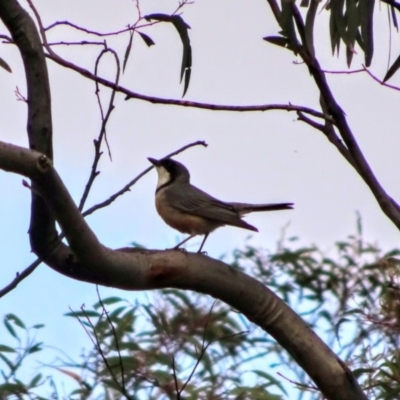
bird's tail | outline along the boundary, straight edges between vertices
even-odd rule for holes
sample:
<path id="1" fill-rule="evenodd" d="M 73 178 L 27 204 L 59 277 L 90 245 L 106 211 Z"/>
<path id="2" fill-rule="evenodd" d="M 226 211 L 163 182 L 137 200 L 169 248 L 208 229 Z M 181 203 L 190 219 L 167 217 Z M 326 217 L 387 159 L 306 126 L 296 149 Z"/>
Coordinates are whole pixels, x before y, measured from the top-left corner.
<path id="1" fill-rule="evenodd" d="M 259 204 L 236 203 L 230 203 L 230 205 L 234 207 L 239 213 L 242 216 L 249 213 L 254 212 L 272 211 L 279 210 L 286 210 L 293 209 L 294 205 L 294 203 L 281 203 Z"/>

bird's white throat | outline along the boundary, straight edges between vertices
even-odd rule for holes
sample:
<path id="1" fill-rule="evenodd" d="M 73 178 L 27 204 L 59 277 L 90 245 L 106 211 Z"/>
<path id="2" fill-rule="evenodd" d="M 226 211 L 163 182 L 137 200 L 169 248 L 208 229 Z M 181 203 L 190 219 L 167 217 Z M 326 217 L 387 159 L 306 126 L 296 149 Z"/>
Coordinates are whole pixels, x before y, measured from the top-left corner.
<path id="1" fill-rule="evenodd" d="M 169 182 L 171 180 L 171 176 L 169 172 L 162 166 L 156 168 L 158 174 L 158 178 L 157 189 L 162 186 Z"/>

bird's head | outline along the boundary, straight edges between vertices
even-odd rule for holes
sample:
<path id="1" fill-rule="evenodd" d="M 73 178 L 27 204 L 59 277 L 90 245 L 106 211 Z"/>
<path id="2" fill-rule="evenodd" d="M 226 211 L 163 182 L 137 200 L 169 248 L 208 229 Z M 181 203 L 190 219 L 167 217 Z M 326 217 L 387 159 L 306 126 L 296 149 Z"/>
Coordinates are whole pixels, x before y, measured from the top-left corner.
<path id="1" fill-rule="evenodd" d="M 157 160 L 153 158 L 148 158 L 149 161 L 154 165 L 156 169 L 158 174 L 158 178 L 157 189 L 163 186 L 170 184 L 175 181 L 183 183 L 189 183 L 190 179 L 190 174 L 187 168 L 182 164 L 170 158 L 164 158 L 160 160 Z"/>

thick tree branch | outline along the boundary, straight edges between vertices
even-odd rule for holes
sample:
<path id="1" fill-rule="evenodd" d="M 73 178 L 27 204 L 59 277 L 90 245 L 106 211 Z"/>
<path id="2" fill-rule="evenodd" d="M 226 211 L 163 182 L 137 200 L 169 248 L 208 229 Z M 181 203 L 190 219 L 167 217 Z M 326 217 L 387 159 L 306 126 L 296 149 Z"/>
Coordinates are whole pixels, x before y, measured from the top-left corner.
<path id="1" fill-rule="evenodd" d="M 337 400 L 366 399 L 350 371 L 336 356 L 310 329 L 306 323 L 272 292 L 256 280 L 236 269 L 222 262 L 197 253 L 187 253 L 172 250 L 166 251 L 146 250 L 134 248 L 126 248 L 111 250 L 102 245 L 88 226 L 48 158 L 40 153 L 13 145 L 0 142 L 0 169 L 26 176 L 36 183 L 36 187 L 62 228 L 70 247 L 60 242 L 56 243 L 52 251 L 41 255 L 44 262 L 57 271 L 71 278 L 126 290 L 144 290 L 171 287 L 191 290 L 212 295 L 242 312 L 248 319 L 261 327 L 276 339 L 311 377 L 327 399 Z"/>
<path id="2" fill-rule="evenodd" d="M 0 5 L 0 17 L 10 32 L 13 40 L 20 51 L 24 65 L 27 84 L 28 101 L 28 108 L 27 129 L 30 148 L 41 152 L 53 160 L 51 107 L 50 88 L 46 64 L 41 42 L 35 24 L 27 12 L 14 0 L 1 0 Z M 57 236 L 54 220 L 42 198 L 36 195 L 35 187 L 33 187 L 32 193 L 30 226 L 29 231 L 32 250 L 41 248 L 42 252 L 49 248 L 50 244 L 56 240 Z"/>

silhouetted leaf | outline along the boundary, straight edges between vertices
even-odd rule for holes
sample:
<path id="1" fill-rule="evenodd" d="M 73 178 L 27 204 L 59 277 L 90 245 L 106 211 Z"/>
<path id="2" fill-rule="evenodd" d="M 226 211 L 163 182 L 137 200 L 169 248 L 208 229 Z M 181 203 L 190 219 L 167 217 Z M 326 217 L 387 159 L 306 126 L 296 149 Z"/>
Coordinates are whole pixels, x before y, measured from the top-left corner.
<path id="1" fill-rule="evenodd" d="M 364 0 L 358 2 L 358 15 L 360 23 L 361 29 L 361 35 L 364 45 L 365 61 L 366 67 L 370 66 L 372 59 L 374 50 L 373 35 L 373 16 L 374 6 L 375 0 Z"/>
<path id="2" fill-rule="evenodd" d="M 12 71 L 8 64 L 0 57 L 0 67 L 4 68 L 7 71 L 11 73 Z"/>
<path id="3" fill-rule="evenodd" d="M 14 352 L 16 351 L 12 348 L 8 346 L 4 345 L 1 345 L 0 343 L 0 352 Z"/>
<path id="4" fill-rule="evenodd" d="M 125 70 L 132 46 L 133 42 L 133 38 L 134 32 L 132 29 L 130 32 L 130 36 L 128 44 L 126 49 L 125 52 L 123 64 L 123 71 L 125 71 Z"/>
<path id="5" fill-rule="evenodd" d="M 347 6 L 346 13 L 345 17 L 347 22 L 346 46 L 346 50 L 347 64 L 349 68 L 355 51 L 354 48 L 357 34 L 358 30 L 358 13 L 356 5 L 356 0 L 347 0 Z"/>
<path id="6" fill-rule="evenodd" d="M 293 8 L 294 0 L 282 0 L 281 3 L 282 10 L 281 15 L 280 25 L 282 29 L 283 36 L 287 38 L 289 42 L 289 48 L 297 55 L 297 50 L 298 42 L 295 29 L 293 18 Z"/>
<path id="7" fill-rule="evenodd" d="M 385 82 L 391 78 L 397 71 L 400 67 L 400 55 L 399 55 L 394 62 L 387 72 L 383 80 L 383 82 Z"/>
<path id="8" fill-rule="evenodd" d="M 307 48 L 309 52 L 312 56 L 315 56 L 314 41 L 314 23 L 319 3 L 319 1 L 317 0 L 312 0 L 309 8 L 307 12 L 305 23 L 305 35 Z"/>
<path id="9" fill-rule="evenodd" d="M 262 39 L 268 42 L 281 47 L 288 48 L 289 42 L 287 38 L 280 36 L 267 36 L 269 37 L 265 37 Z"/>
<path id="10" fill-rule="evenodd" d="M 192 52 L 188 30 L 190 27 L 182 18 L 180 15 L 176 15 L 158 14 L 159 13 L 146 16 L 145 19 L 149 21 L 152 20 L 156 20 L 164 22 L 169 22 L 173 24 L 179 35 L 183 46 L 183 53 L 181 67 L 180 77 L 180 81 L 184 80 L 184 87 L 183 96 L 185 95 L 189 85 L 191 73 L 192 61 Z"/>
<path id="11" fill-rule="evenodd" d="M 141 32 L 137 32 L 149 48 L 150 47 L 153 45 L 155 45 L 155 43 L 148 35 Z"/>

